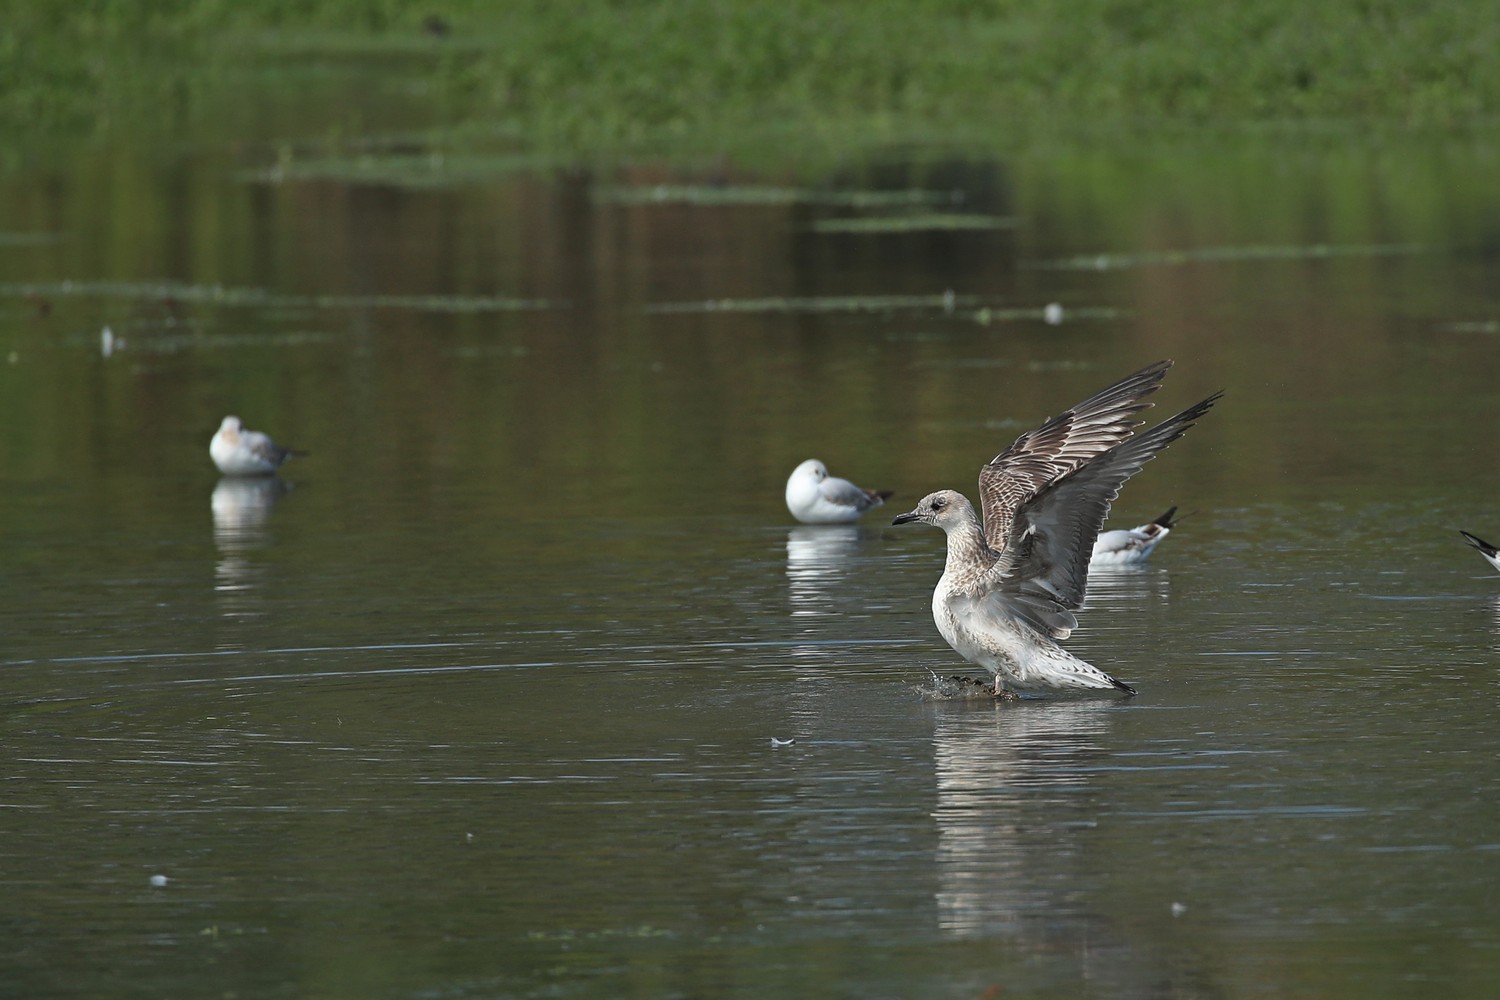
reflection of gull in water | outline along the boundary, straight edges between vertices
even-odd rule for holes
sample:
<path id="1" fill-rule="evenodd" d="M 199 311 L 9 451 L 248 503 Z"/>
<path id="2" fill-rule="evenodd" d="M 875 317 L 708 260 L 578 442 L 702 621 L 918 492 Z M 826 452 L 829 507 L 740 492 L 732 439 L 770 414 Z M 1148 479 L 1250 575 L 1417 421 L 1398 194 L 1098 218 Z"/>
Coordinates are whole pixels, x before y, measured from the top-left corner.
<path id="1" fill-rule="evenodd" d="M 1090 566 L 1091 572 L 1097 569 L 1137 565 L 1144 562 L 1151 554 L 1154 549 L 1171 531 L 1175 524 L 1173 517 L 1178 507 L 1174 506 L 1153 521 L 1130 529 L 1118 529 L 1100 533 L 1094 544 Z"/>
<path id="2" fill-rule="evenodd" d="M 246 478 L 224 477 L 216 486 L 211 498 L 215 543 L 219 551 L 216 573 L 215 589 L 222 594 L 228 595 L 253 589 L 256 572 L 246 555 L 249 550 L 263 546 L 267 539 L 266 527 L 272 508 L 290 488 L 278 477 Z"/>
<path id="3" fill-rule="evenodd" d="M 788 509 L 799 521 L 812 524 L 854 523 L 865 511 L 881 505 L 891 495 L 890 491 L 879 492 L 862 488 L 847 480 L 831 476 L 825 465 L 817 459 L 810 459 L 803 462 L 793 471 L 786 484 L 785 498 Z"/>
<path id="4" fill-rule="evenodd" d="M 289 488 L 285 482 L 275 477 L 250 479 L 225 477 L 216 485 L 211 498 L 215 542 L 223 551 L 257 546 L 264 543 L 266 534 L 265 527 L 272 509 Z"/>
<path id="5" fill-rule="evenodd" d="M 979 481 L 983 522 L 965 496 L 949 489 L 930 494 L 893 523 L 917 521 L 943 528 L 947 538 L 947 563 L 931 599 L 938 631 L 961 656 L 992 671 L 996 695 L 1037 688 L 1098 690 L 1135 694 L 1132 688 L 1058 645 L 1078 626 L 1072 611 L 1081 608 L 1093 544 L 1111 504 L 1126 481 L 1194 424 L 1219 399 L 1216 394 L 1171 417 L 1143 434 L 1132 436 L 1141 423 L 1134 416 L 1152 405 L 1146 398 L 1156 391 L 1172 362 L 1162 361 L 1140 370 L 1024 434 L 982 468 Z"/>
<path id="6" fill-rule="evenodd" d="M 1145 564 L 1111 567 L 1101 572 L 1091 572 L 1088 581 L 1084 610 L 1099 610 L 1116 613 L 1112 620 L 1121 613 L 1127 614 L 1140 611 L 1150 605 L 1166 600 L 1170 592 L 1170 577 L 1166 569 Z M 1097 628 L 1110 628 L 1109 623 L 1091 626 Z M 1126 627 L 1128 623 L 1119 621 L 1118 626 Z"/>
<path id="7" fill-rule="evenodd" d="M 832 613 L 849 561 L 858 550 L 861 529 L 854 525 L 831 525 L 814 527 L 796 527 L 789 530 L 787 544 L 787 574 L 794 615 L 827 615 Z"/>
<path id="8" fill-rule="evenodd" d="M 1009 934 L 1042 949 L 1068 920 L 1070 901 L 1089 888 L 1080 881 L 1092 866 L 1081 861 L 1087 846 L 1081 832 L 1094 828 L 1097 806 L 1092 795 L 1094 758 L 1103 754 L 1096 739 L 1108 729 L 1110 712 L 1119 710 L 1119 703 L 1025 701 L 998 707 L 991 701 L 979 710 L 954 708 L 940 713 L 936 730 L 938 917 L 942 931 L 965 938 Z M 1073 920 L 1088 920 L 1087 914 L 1074 913 Z"/>

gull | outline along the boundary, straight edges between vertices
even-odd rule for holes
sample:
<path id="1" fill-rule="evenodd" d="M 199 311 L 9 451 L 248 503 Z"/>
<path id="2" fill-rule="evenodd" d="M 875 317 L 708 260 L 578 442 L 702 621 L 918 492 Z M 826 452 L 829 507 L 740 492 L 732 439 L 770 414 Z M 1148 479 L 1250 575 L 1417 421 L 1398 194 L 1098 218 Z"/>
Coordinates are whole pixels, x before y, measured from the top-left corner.
<path id="1" fill-rule="evenodd" d="M 1092 546 L 1112 503 L 1125 481 L 1179 437 L 1221 397 L 1218 392 L 1136 437 L 1131 434 L 1144 423 L 1132 417 L 1153 405 L 1145 399 L 1157 390 L 1172 361 L 1150 365 L 1022 435 L 981 469 L 979 480 L 983 522 L 963 494 L 946 489 L 925 496 L 912 511 L 895 517 L 894 525 L 916 521 L 941 527 L 947 535 L 947 560 L 932 597 L 933 616 L 940 634 L 962 657 L 993 672 L 995 696 L 1010 699 L 1024 689 L 1102 689 L 1133 696 L 1135 689 L 1066 651 L 1059 643 L 1078 625 L 1073 613 L 1083 601 Z"/>
<path id="2" fill-rule="evenodd" d="M 808 459 L 795 468 L 786 484 L 785 497 L 788 509 L 797 520 L 811 524 L 828 524 L 853 522 L 869 509 L 882 505 L 892 492 L 866 490 L 845 479 L 830 476 L 827 467 L 818 459 Z"/>
<path id="3" fill-rule="evenodd" d="M 1460 533 L 1471 547 L 1477 549 L 1491 565 L 1500 571 L 1500 550 L 1474 535 L 1460 529 Z"/>
<path id="4" fill-rule="evenodd" d="M 222 474 L 233 476 L 271 475 L 289 457 L 306 453 L 280 446 L 264 433 L 244 429 L 240 418 L 231 415 L 224 418 L 210 445 L 210 456 Z"/>
<path id="5" fill-rule="evenodd" d="M 1090 567 L 1095 568 L 1137 565 L 1145 561 L 1156 547 L 1175 526 L 1174 516 L 1178 508 L 1174 506 L 1153 521 L 1130 529 L 1113 530 L 1100 533 L 1093 546 Z"/>

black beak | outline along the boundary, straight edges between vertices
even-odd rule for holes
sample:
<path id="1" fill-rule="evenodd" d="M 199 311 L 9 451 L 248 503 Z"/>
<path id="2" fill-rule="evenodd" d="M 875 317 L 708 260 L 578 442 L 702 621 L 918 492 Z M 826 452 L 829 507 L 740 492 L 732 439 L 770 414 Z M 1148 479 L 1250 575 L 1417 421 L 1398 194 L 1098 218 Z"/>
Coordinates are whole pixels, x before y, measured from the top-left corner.
<path id="1" fill-rule="evenodd" d="M 893 519 L 892 524 L 897 525 L 913 521 L 918 520 L 918 514 L 915 510 L 910 512 L 904 513 L 897 516 Z"/>

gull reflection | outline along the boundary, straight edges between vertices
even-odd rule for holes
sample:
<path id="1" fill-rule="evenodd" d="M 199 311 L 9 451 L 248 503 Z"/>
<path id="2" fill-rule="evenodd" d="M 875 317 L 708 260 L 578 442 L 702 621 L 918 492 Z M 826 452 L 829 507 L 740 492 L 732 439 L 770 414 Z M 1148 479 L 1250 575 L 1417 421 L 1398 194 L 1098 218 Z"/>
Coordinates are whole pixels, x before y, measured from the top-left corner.
<path id="1" fill-rule="evenodd" d="M 839 596 L 852 559 L 858 551 L 863 531 L 857 525 L 821 525 L 817 526 L 798 526 L 789 530 L 787 544 L 787 572 L 793 616 L 823 616 L 836 614 Z"/>
<path id="2" fill-rule="evenodd" d="M 1035 700 L 1006 705 L 952 706 L 939 716 L 936 734 L 938 860 L 937 912 L 942 931 L 960 937 L 1014 937 L 1042 947 L 1069 918 L 1070 903 L 1083 891 L 1088 866 L 1082 860 L 1097 813 L 1092 788 L 1096 758 L 1104 756 L 1098 738 L 1107 731 L 1115 702 Z"/>
<path id="3" fill-rule="evenodd" d="M 1170 576 L 1164 567 L 1138 564 L 1121 566 L 1091 566 L 1088 575 L 1084 609 L 1104 612 L 1137 611 L 1149 605 L 1163 602 L 1170 597 Z"/>
<path id="4" fill-rule="evenodd" d="M 797 526 L 789 529 L 787 541 L 787 575 L 791 617 L 800 627 L 800 636 L 804 641 L 792 647 L 789 653 L 802 662 L 832 660 L 849 655 L 847 642 L 852 628 L 869 617 L 869 589 L 857 580 L 861 550 L 865 543 L 879 535 L 851 524 Z"/>
<path id="5" fill-rule="evenodd" d="M 272 510 L 291 487 L 275 476 L 255 478 L 224 477 L 218 482 L 210 498 L 214 525 L 214 540 L 219 554 L 215 574 L 215 591 L 225 599 L 224 613 L 231 616 L 252 614 L 241 599 L 256 587 L 261 570 L 248 557 L 249 552 L 266 544 L 268 539 L 267 524 Z"/>

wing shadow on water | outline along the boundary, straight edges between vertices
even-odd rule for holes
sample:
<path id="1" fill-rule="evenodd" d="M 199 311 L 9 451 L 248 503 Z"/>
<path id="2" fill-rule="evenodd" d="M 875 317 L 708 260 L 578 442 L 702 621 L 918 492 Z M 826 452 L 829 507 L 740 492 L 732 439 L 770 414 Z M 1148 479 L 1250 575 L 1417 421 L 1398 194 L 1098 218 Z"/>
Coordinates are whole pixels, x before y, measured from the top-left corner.
<path id="1" fill-rule="evenodd" d="M 255 607 L 254 595 L 259 588 L 264 569 L 250 558 L 250 553 L 269 544 L 268 524 L 273 509 L 290 490 L 290 486 L 277 476 L 249 478 L 224 477 L 220 479 L 211 496 L 215 546 L 218 552 L 214 585 L 223 616 L 231 618 L 251 617 L 259 614 Z"/>

